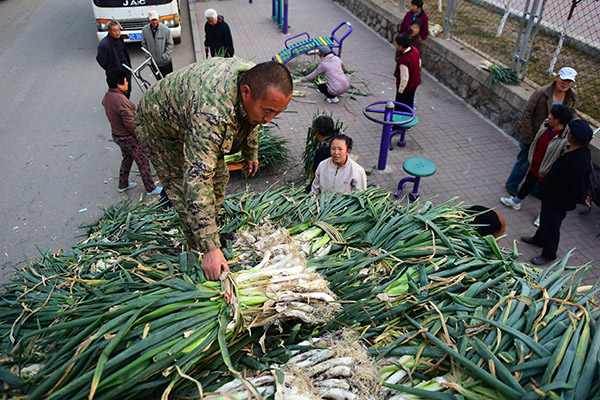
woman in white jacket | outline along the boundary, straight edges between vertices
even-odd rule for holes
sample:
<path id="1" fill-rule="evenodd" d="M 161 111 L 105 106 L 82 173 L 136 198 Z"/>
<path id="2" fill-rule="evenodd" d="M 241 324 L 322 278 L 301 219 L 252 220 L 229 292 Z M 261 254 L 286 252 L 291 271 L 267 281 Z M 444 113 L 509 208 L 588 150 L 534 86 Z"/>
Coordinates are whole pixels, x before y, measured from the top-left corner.
<path id="1" fill-rule="evenodd" d="M 362 167 L 348 156 L 352 148 L 352 139 L 343 134 L 337 134 L 331 140 L 330 152 L 331 156 L 320 163 L 315 173 L 315 177 L 312 184 L 311 192 L 317 194 L 326 191 L 333 191 L 341 193 L 347 193 L 351 191 L 358 191 L 366 189 L 367 183 L 366 173 Z"/>

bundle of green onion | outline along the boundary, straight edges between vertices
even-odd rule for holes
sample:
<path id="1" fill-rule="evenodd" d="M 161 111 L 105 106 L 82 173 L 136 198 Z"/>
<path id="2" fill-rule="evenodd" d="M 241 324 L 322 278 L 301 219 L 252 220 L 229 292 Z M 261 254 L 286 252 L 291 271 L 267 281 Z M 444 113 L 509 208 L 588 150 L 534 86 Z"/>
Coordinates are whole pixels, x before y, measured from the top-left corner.
<path id="1" fill-rule="evenodd" d="M 258 132 L 258 157 L 259 167 L 270 168 L 285 164 L 289 156 L 289 151 L 286 146 L 287 140 L 280 136 L 275 135 L 270 132 L 272 126 L 266 125 L 262 125 Z M 225 156 L 225 162 L 228 164 L 238 163 L 244 161 L 241 152 Z"/>
<path id="2" fill-rule="evenodd" d="M 489 74 L 487 79 L 490 83 L 490 87 L 492 90 L 497 83 L 504 83 L 510 85 L 519 85 L 521 81 L 515 71 L 509 68 L 504 67 L 494 64 L 489 67 Z"/>

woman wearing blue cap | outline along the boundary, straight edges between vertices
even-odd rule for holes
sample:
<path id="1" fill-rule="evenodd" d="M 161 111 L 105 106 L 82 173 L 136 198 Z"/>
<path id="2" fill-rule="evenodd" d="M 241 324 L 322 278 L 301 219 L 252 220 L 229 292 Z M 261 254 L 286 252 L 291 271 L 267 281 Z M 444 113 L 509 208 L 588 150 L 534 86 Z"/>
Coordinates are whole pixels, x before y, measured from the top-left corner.
<path id="1" fill-rule="evenodd" d="M 319 55 L 321 60 L 319 66 L 310 74 L 300 79 L 300 82 L 308 82 L 313 80 L 318 76 L 323 74 L 327 80 L 327 83 L 321 84 L 318 85 L 318 90 L 324 94 L 328 103 L 337 103 L 339 100 L 337 96 L 339 96 L 346 92 L 350 87 L 350 80 L 344 73 L 344 65 L 341 59 L 333 53 L 331 49 L 327 46 L 323 46 L 319 48 Z"/>
<path id="2" fill-rule="evenodd" d="M 593 139 L 593 131 L 586 121 L 580 119 L 571 121 L 568 125 L 569 131 L 567 138 L 569 145 L 569 150 L 557 159 L 543 181 L 540 190 L 541 200 L 540 226 L 533 237 L 522 237 L 520 241 L 537 246 L 542 247 L 542 254 L 533 258 L 529 261 L 535 265 L 543 265 L 555 259 L 560 237 L 560 227 L 568 211 L 575 209 L 577 204 L 589 204 L 589 195 L 590 184 L 589 175 L 591 171 L 591 156 L 588 144 Z"/>

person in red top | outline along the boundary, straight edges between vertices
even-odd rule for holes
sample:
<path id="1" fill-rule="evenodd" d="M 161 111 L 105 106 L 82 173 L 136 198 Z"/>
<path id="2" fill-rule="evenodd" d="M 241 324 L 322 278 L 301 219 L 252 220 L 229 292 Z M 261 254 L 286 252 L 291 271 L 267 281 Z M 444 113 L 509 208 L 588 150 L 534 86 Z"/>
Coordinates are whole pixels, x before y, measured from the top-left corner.
<path id="1" fill-rule="evenodd" d="M 428 16 L 423 9 L 423 0 L 412 0 L 411 3 L 410 11 L 407 12 L 402 21 L 399 30 L 399 34 L 410 34 L 410 22 L 417 19 L 421 22 L 419 35 L 422 40 L 426 40 L 429 34 Z"/>
<path id="2" fill-rule="evenodd" d="M 530 148 L 529 155 L 530 168 L 525 179 L 516 196 L 512 197 L 501 197 L 500 200 L 505 206 L 510 207 L 516 210 L 520 210 L 522 200 L 530 193 L 537 182 L 542 183 L 544 178 L 551 168 L 553 164 L 564 152 L 568 143 L 567 138 L 568 129 L 564 129 L 572 118 L 572 112 L 567 106 L 559 104 L 555 104 L 551 109 L 548 119 L 541 125 Z"/>
<path id="3" fill-rule="evenodd" d="M 410 22 L 410 28 L 409 37 L 411 42 L 411 46 L 419 51 L 419 55 L 422 56 L 423 52 L 423 42 L 420 36 L 421 22 L 417 19 Z"/>
<path id="4" fill-rule="evenodd" d="M 403 34 L 396 37 L 396 68 L 394 74 L 396 78 L 396 87 L 397 91 L 395 101 L 406 105 L 412 108 L 414 104 L 414 98 L 416 90 L 421 81 L 420 73 L 421 65 L 420 55 L 417 49 L 412 47 L 410 43 L 410 39 L 407 34 Z M 407 111 L 401 107 L 396 106 L 396 111 Z"/>
<path id="5" fill-rule="evenodd" d="M 141 174 L 146 191 L 148 195 L 160 194 L 162 187 L 155 186 L 152 177 L 149 161 L 138 142 L 134 132 L 134 116 L 136 108 L 134 104 L 126 96 L 129 84 L 127 80 L 125 71 L 121 70 L 107 72 L 107 81 L 109 88 L 102 101 L 108 119 L 110 123 L 113 140 L 120 147 L 123 157 L 120 170 L 118 191 L 123 192 L 136 186 L 135 182 L 129 182 L 129 174 L 133 161 L 135 161 Z"/>

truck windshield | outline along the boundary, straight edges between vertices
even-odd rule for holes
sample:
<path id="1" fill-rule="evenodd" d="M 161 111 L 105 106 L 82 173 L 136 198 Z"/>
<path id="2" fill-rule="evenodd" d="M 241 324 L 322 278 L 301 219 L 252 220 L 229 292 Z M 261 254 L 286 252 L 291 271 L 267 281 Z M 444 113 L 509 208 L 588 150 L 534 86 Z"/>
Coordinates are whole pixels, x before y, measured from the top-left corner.
<path id="1" fill-rule="evenodd" d="M 151 6 L 163 4 L 167 4 L 171 3 L 176 0 L 93 0 L 94 4 L 98 7 L 112 7 L 110 8 L 119 7 L 126 7 L 147 6 Z"/>

